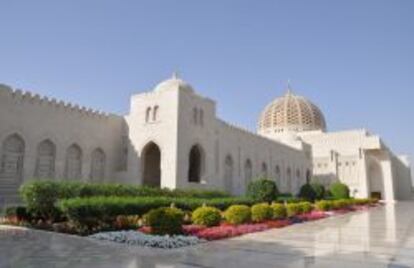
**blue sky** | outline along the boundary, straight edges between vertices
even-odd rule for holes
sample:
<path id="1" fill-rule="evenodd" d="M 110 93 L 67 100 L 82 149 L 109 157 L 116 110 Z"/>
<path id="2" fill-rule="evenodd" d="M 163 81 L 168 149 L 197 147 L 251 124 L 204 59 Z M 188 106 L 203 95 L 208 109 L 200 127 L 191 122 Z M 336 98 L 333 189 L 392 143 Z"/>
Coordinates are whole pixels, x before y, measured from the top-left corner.
<path id="1" fill-rule="evenodd" d="M 175 69 L 203 95 L 217 100 L 219 117 L 254 130 L 258 114 L 267 103 L 284 92 L 286 81 L 290 78 L 294 92 L 309 98 L 320 106 L 324 113 L 331 131 L 355 128 L 366 128 L 381 135 L 387 144 L 396 151 L 414 156 L 413 124 L 414 108 L 414 1 L 408 0 L 383 1 L 373 0 L 255 1 L 202 1 L 186 0 L 112 1 L 104 0 L 38 1 L 0 0 L 0 82 L 41 94 L 55 97 L 110 112 L 127 114 L 130 95 L 150 89 L 161 80 L 170 76 Z"/>

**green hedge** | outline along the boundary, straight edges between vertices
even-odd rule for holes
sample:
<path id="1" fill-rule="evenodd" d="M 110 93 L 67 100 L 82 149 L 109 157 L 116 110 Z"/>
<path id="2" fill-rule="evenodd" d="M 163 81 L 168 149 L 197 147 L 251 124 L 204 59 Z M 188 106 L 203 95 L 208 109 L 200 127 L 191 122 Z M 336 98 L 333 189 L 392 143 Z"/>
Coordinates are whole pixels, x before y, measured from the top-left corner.
<path id="1" fill-rule="evenodd" d="M 158 197 L 162 196 L 166 197 L 187 198 L 224 198 L 230 196 L 226 193 L 221 191 L 211 190 L 200 190 L 190 189 L 186 190 L 180 189 L 172 190 L 155 188 L 143 186 L 120 184 L 111 184 L 107 183 L 99 184 L 79 182 L 36 181 L 32 181 L 24 184 L 20 189 L 20 193 L 22 198 L 30 212 L 39 217 L 50 218 L 55 218 L 59 216 L 59 212 L 55 206 L 58 200 L 80 197 L 110 196 L 125 197 Z"/>
<path id="2" fill-rule="evenodd" d="M 232 205 L 251 205 L 254 203 L 252 200 L 244 198 L 218 198 L 210 199 L 188 198 L 153 197 L 152 197 L 92 197 L 88 198 L 76 198 L 59 201 L 59 206 L 64 215 L 70 220 L 76 222 L 89 225 L 89 222 L 104 221 L 112 221 L 117 215 L 143 215 L 152 209 L 155 209 L 161 207 L 167 207 L 173 204 L 178 208 L 192 211 L 199 207 L 205 205 L 217 208 L 221 210 L 225 210 Z"/>

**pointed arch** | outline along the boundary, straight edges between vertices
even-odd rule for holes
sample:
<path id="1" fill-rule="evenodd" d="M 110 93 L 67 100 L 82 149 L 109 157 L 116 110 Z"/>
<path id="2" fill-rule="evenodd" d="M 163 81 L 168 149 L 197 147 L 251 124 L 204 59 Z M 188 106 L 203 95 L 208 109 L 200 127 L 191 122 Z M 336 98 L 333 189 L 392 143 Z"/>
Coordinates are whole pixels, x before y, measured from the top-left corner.
<path id="1" fill-rule="evenodd" d="M 65 173 L 65 179 L 70 179 L 68 180 L 77 179 L 81 179 L 82 177 L 82 151 L 79 145 L 75 144 L 73 144 L 67 149 L 66 154 L 66 158 Z"/>
<path id="2" fill-rule="evenodd" d="M 232 193 L 233 189 L 233 185 L 234 167 L 234 163 L 233 159 L 231 155 L 227 155 L 224 162 L 224 186 L 226 191 L 230 193 Z"/>
<path id="3" fill-rule="evenodd" d="M 161 187 L 161 151 L 159 146 L 155 143 L 151 141 L 145 145 L 142 151 L 141 157 L 142 177 L 142 181 L 144 185 L 155 187 Z"/>
<path id="4" fill-rule="evenodd" d="M 23 180 L 24 157 L 25 153 L 25 143 L 22 137 L 16 133 L 10 135 L 3 141 L 2 146 L 2 151 L 0 173 L 0 180 L 5 181 L 15 182 L 19 182 Z"/>
<path id="5" fill-rule="evenodd" d="M 35 172 L 34 176 L 37 178 L 49 179 L 53 179 L 55 176 L 55 167 L 56 147 L 55 145 L 51 140 L 47 139 L 39 143 L 37 149 L 36 163 Z"/>
<path id="6" fill-rule="evenodd" d="M 190 151 L 189 154 L 189 163 L 188 176 L 188 180 L 189 182 L 200 183 L 203 172 L 205 168 L 205 158 L 204 151 L 200 145 L 198 144 L 197 144 L 192 146 Z"/>
<path id="7" fill-rule="evenodd" d="M 245 184 L 247 187 L 252 180 L 253 178 L 253 168 L 252 161 L 249 159 L 245 160 L 244 171 Z"/>
<path id="8" fill-rule="evenodd" d="M 288 167 L 286 173 L 286 191 L 289 193 L 291 193 L 292 189 L 292 171 L 290 167 Z"/>
<path id="9" fill-rule="evenodd" d="M 380 162 L 373 158 L 370 161 L 368 168 L 369 192 L 369 196 L 375 198 L 381 199 L 385 199 L 385 191 L 383 173 L 382 168 Z"/>
<path id="10" fill-rule="evenodd" d="M 101 181 L 105 179 L 105 174 L 106 156 L 104 151 L 100 148 L 96 148 L 92 153 L 91 158 L 91 160 L 90 181 Z"/>
<path id="11" fill-rule="evenodd" d="M 275 181 L 278 187 L 280 188 L 281 186 L 281 172 L 280 167 L 281 166 L 277 165 L 275 167 Z"/>
<path id="12" fill-rule="evenodd" d="M 263 161 L 261 168 L 261 177 L 266 178 L 268 178 L 268 168 L 266 163 L 264 162 Z"/>

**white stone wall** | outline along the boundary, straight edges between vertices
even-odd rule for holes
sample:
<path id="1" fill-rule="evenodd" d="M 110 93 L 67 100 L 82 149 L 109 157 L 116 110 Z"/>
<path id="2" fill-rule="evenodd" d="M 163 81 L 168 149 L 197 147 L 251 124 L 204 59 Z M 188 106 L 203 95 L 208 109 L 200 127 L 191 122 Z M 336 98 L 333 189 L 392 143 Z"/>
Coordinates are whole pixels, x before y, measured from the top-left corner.
<path id="1" fill-rule="evenodd" d="M 91 155 L 95 149 L 99 148 L 105 153 L 105 169 L 102 181 L 111 181 L 116 172 L 119 161 L 122 131 L 124 122 L 123 118 L 115 115 L 109 115 L 79 107 L 74 105 L 44 98 L 4 86 L 0 86 L 0 153 L 4 152 L 3 144 L 7 137 L 14 134 L 18 135 L 24 142 L 24 156 L 22 168 L 23 172 L 21 181 L 8 181 L 5 177 L 0 182 L 0 195 L 10 187 L 14 189 L 24 181 L 34 178 L 39 144 L 46 139 L 50 141 L 56 146 L 54 179 L 60 180 L 64 179 L 67 149 L 74 144 L 78 145 L 82 153 L 82 159 L 81 178 L 70 178 L 88 181 L 91 174 Z M 3 170 L 7 169 L 7 162 L 0 159 L 3 163 Z"/>

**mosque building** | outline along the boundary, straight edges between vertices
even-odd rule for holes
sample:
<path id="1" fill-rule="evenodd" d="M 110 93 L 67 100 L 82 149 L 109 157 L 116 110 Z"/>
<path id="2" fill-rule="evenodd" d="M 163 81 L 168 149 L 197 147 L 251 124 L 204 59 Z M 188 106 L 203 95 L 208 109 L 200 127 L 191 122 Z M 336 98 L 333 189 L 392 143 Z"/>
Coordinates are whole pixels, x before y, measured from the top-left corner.
<path id="1" fill-rule="evenodd" d="M 130 110 L 128 115 L 106 114 L 79 106 L 0 85 L 0 201 L 11 202 L 17 199 L 17 188 L 25 181 L 34 179 L 77 180 L 88 182 L 114 182 L 173 188 L 221 189 L 237 195 L 243 194 L 249 182 L 262 176 L 276 181 L 280 192 L 296 194 L 305 182 L 316 181 L 328 185 L 337 180 L 349 185 L 353 197 L 377 197 L 389 202 L 411 198 L 412 190 L 410 164 L 407 157 L 397 155 L 388 148 L 380 137 L 362 129 L 328 133 L 324 115 L 318 107 L 306 98 L 296 95 L 289 88 L 285 95 L 274 100 L 264 108 L 259 118 L 257 134 L 226 122 L 217 117 L 215 101 L 199 95 L 190 84 L 174 76 L 160 83 L 151 91 L 134 95 L 130 98 Z"/>

